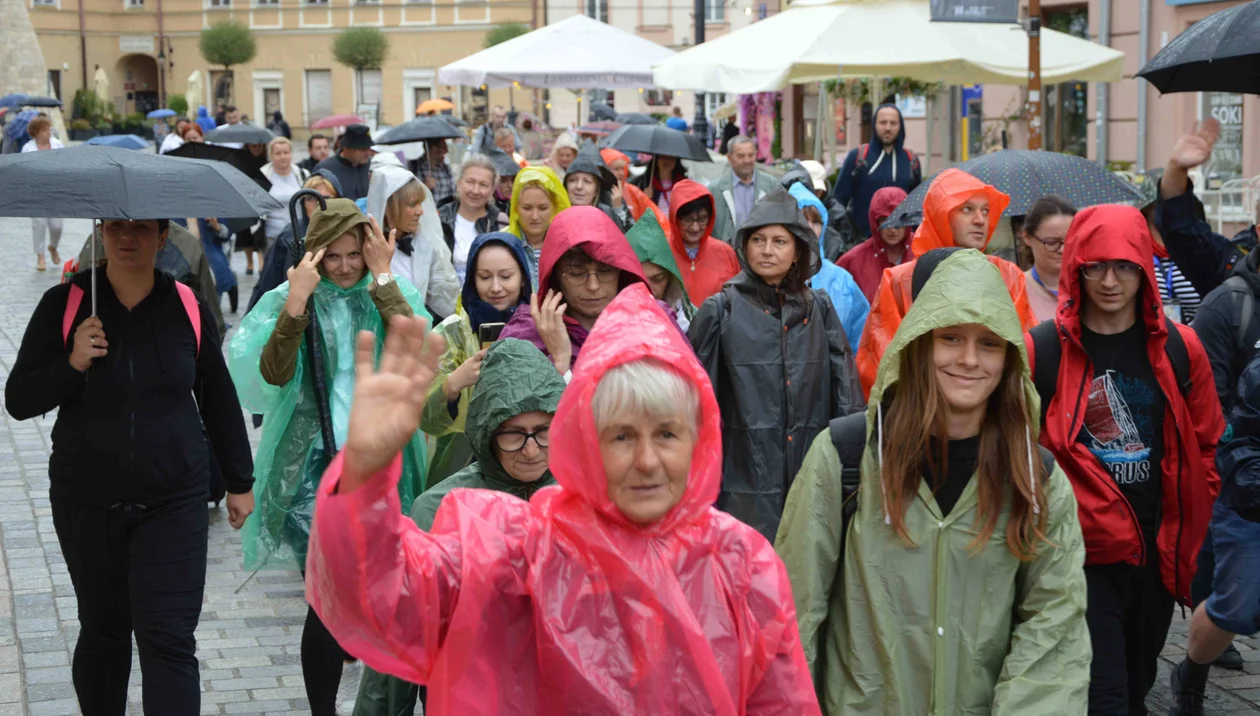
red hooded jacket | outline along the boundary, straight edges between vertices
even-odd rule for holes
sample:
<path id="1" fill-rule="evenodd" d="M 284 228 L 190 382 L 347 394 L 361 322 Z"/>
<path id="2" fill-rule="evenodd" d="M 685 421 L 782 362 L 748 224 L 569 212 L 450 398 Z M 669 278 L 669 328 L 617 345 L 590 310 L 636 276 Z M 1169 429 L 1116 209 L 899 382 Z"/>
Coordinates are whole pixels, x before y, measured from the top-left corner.
<path id="1" fill-rule="evenodd" d="M 898 265 L 888 259 L 887 246 L 879 235 L 879 226 L 892 214 L 908 194 L 901 187 L 889 186 L 877 190 L 871 200 L 869 212 L 869 224 L 872 228 L 872 236 L 840 257 L 836 263 L 851 274 L 868 301 L 874 301 L 884 270 Z M 914 260 L 914 253 L 911 247 L 911 229 L 905 228 L 902 244 L 906 249 L 900 264 Z"/>
<path id="2" fill-rule="evenodd" d="M 457 489 L 446 495 L 427 534 L 402 513 L 394 485 L 401 469 L 399 459 L 351 494 L 337 494 L 343 458 L 337 457 L 320 483 L 308 565 L 308 600 L 340 644 L 376 670 L 431 687 L 425 713 L 446 715 L 677 714 L 816 716 L 820 711 L 800 640 L 792 593 L 785 567 L 767 541 L 753 529 L 713 507 L 722 477 L 722 441 L 719 410 L 707 374 L 645 285 L 622 291 L 600 317 L 551 423 L 550 469 L 559 485 L 540 489 L 528 503 L 498 491 Z M 611 501 L 591 400 L 608 370 L 645 357 L 672 367 L 695 389 L 699 399 L 696 436 L 687 482 L 680 501 L 655 523 L 631 523 Z"/>
<path id="3" fill-rule="evenodd" d="M 667 235 L 675 261 L 681 273 L 688 296 L 694 305 L 699 306 L 707 298 L 720 290 L 725 283 L 740 272 L 741 268 L 734 249 L 726 243 L 712 238 L 711 233 L 715 220 L 715 203 L 712 195 L 707 188 L 694 181 L 683 179 L 676 183 L 672 191 L 670 218 L 671 230 Z M 683 205 L 701 199 L 707 199 L 710 217 L 694 261 L 687 254 L 682 238 L 682 230 L 678 223 L 678 211 Z"/>
<path id="4" fill-rule="evenodd" d="M 1165 349 L 1168 333 L 1153 267 L 1153 244 L 1144 218 L 1136 208 L 1102 204 L 1077 213 L 1066 238 L 1055 326 L 1063 349 L 1056 387 L 1040 440 L 1052 452 L 1074 486 L 1087 553 L 1086 564 L 1144 563 L 1144 543 L 1134 512 L 1109 473 L 1078 438 L 1082 426 L 1095 369 L 1080 343 L 1083 290 L 1080 269 L 1085 263 L 1123 259 L 1143 266 L 1144 278 L 1138 301 L 1140 317 L 1147 329 L 1147 353 L 1164 397 L 1161 522 L 1157 540 L 1163 584 L 1181 603 L 1188 603 L 1199 550 L 1206 533 L 1219 486 L 1214 450 L 1225 427 L 1210 366 L 1201 343 L 1192 328 L 1177 324 L 1190 360 L 1190 392 L 1184 398 Z M 1028 340 L 1030 362 L 1035 365 L 1033 341 Z"/>
<path id="5" fill-rule="evenodd" d="M 553 283 L 553 274 L 557 260 L 571 248 L 579 248 L 590 258 L 621 270 L 619 290 L 637 282 L 646 284 L 641 264 L 625 236 L 602 210 L 594 207 L 580 206 L 566 209 L 556 215 L 549 226 L 539 260 L 539 285 L 537 291 L 540 305 L 550 288 L 560 293 L 561 288 L 558 282 Z M 517 338 L 531 342 L 543 352 L 548 353 L 534 323 L 528 303 L 518 308 L 501 333 L 501 338 Z M 581 348 L 588 336 L 588 330 L 567 313 L 563 319 L 568 331 L 572 346 L 572 361 L 576 364 Z"/>
<path id="6" fill-rule="evenodd" d="M 935 249 L 955 246 L 948 216 L 950 212 L 964 204 L 976 194 L 983 193 L 989 198 L 990 220 L 986 242 L 991 239 L 1003 212 L 1009 204 L 1009 197 L 997 189 L 958 169 L 948 169 L 934 179 L 923 201 L 923 221 L 912 240 L 916 255 L 921 256 Z M 911 287 L 915 260 L 885 270 L 868 316 L 856 357 L 864 394 L 868 395 L 877 375 L 879 362 L 912 302 Z M 1024 329 L 1028 330 L 1037 323 L 1027 299 L 1024 274 L 1015 264 L 996 256 L 987 256 L 988 260 L 996 266 L 1008 288 Z"/>

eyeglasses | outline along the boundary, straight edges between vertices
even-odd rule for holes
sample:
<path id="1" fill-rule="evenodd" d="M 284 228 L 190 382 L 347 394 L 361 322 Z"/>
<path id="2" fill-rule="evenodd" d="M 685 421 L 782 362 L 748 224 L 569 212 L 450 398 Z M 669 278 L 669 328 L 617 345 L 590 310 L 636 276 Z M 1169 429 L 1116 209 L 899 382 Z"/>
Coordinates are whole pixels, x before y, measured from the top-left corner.
<path id="1" fill-rule="evenodd" d="M 1114 261 L 1093 262 L 1082 265 L 1081 273 L 1085 279 L 1095 281 L 1103 279 L 1109 271 L 1113 271 L 1117 280 L 1126 281 L 1134 280 L 1142 274 L 1142 267 L 1135 263 L 1122 260 Z"/>
<path id="2" fill-rule="evenodd" d="M 523 449 L 531 438 L 539 448 L 544 449 L 549 446 L 549 426 L 544 426 L 532 432 L 527 432 L 519 430 L 505 430 L 494 435 L 494 441 L 499 450 L 505 452 L 517 452 Z"/>
<path id="3" fill-rule="evenodd" d="M 572 283 L 579 285 L 587 283 L 591 276 L 595 276 L 600 284 L 607 284 L 617 281 L 619 274 L 619 270 L 614 267 L 605 265 L 593 271 L 579 270 L 567 270 L 562 272 L 563 278 Z"/>
<path id="4" fill-rule="evenodd" d="M 687 217 L 679 217 L 679 224 L 682 226 L 688 226 L 703 227 L 707 225 L 711 218 L 710 214 L 700 213 Z"/>
<path id="5" fill-rule="evenodd" d="M 1048 251 L 1052 253 L 1056 253 L 1061 251 L 1065 242 L 1065 238 L 1057 238 L 1043 239 L 1033 234 L 1028 235 L 1043 246 Z"/>

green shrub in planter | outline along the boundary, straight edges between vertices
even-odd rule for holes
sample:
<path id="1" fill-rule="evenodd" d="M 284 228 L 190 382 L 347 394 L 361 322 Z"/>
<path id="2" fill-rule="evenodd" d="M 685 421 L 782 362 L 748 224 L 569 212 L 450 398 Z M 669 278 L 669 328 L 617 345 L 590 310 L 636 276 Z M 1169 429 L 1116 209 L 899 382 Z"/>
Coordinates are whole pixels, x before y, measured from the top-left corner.
<path id="1" fill-rule="evenodd" d="M 168 108 L 177 113 L 177 117 L 187 117 L 189 109 L 188 103 L 184 95 L 176 94 L 168 96 Z"/>
<path id="2" fill-rule="evenodd" d="M 71 128 L 78 130 L 88 130 L 92 128 L 91 122 L 84 118 L 76 118 L 71 123 Z"/>
<path id="3" fill-rule="evenodd" d="M 139 127 L 143 125 L 145 117 L 142 113 L 134 112 L 126 115 L 122 124 L 126 127 Z"/>

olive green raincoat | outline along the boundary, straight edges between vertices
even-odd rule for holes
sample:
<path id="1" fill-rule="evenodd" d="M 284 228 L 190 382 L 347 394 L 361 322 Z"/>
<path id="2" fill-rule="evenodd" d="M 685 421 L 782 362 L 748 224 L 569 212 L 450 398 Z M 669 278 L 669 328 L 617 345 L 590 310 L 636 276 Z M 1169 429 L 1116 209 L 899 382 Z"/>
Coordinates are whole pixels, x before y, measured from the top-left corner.
<path id="1" fill-rule="evenodd" d="M 494 431 L 505 421 L 521 414 L 532 412 L 555 413 L 566 384 L 549 360 L 529 342 L 510 338 L 496 342 L 488 351 L 466 412 L 466 433 L 477 461 L 420 495 L 413 504 L 411 517 L 423 530 L 430 530 L 443 497 L 453 489 L 462 488 L 486 489 L 509 493 L 527 501 L 540 488 L 556 483 L 549 471 L 532 484 L 515 480 L 503 470 L 491 446 Z M 384 675 L 365 667 L 353 716 L 411 716 L 415 707 L 418 687 L 395 677 Z"/>
<path id="2" fill-rule="evenodd" d="M 926 479 L 919 484 L 918 499 L 910 503 L 904 520 L 915 547 L 906 546 L 886 522 L 880 482 L 876 407 L 898 378 L 899 355 L 914 339 L 934 329 L 958 324 L 982 324 L 1017 347 L 1024 369 L 1028 410 L 1034 421 L 1039 414 L 1037 394 L 1028 376 L 1027 357 L 1019 318 L 999 273 L 978 251 L 960 251 L 940 264 L 907 314 L 882 361 L 867 413 L 867 446 L 862 461 L 857 513 L 851 522 L 844 555 L 840 555 L 841 464 L 828 431 L 815 438 L 789 494 L 775 545 L 791 576 L 801 636 L 824 711 L 832 716 L 976 716 L 987 714 L 1074 716 L 1086 713 L 1091 647 L 1085 617 L 1084 548 L 1072 486 L 1058 467 L 1044 485 L 1048 540 L 1029 563 L 1016 560 L 1005 546 L 1006 513 L 999 516 L 991 538 L 978 554 L 968 548 L 976 533 L 978 486 L 973 478 L 948 516 L 942 517 Z"/>

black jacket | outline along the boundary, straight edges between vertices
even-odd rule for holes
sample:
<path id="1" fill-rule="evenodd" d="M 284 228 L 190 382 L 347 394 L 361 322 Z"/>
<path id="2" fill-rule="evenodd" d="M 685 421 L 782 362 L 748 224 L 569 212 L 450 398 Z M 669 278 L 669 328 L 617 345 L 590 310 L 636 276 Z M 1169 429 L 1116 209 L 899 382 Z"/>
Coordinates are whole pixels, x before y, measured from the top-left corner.
<path id="1" fill-rule="evenodd" d="M 453 255 L 455 248 L 455 222 L 460 206 L 458 199 L 443 203 L 438 209 L 438 215 L 442 225 L 444 238 Z M 474 223 L 477 236 L 501 230 L 498 219 L 499 214 L 497 202 L 493 200 L 486 206 L 486 213 Z"/>
<path id="2" fill-rule="evenodd" d="M 1205 219 L 1203 206 L 1193 192 L 1193 186 L 1189 186 L 1182 194 L 1169 199 L 1159 198 L 1155 207 L 1154 218 L 1172 260 L 1201 296 L 1205 296 L 1221 284 L 1256 246 L 1257 238 L 1256 226 L 1252 225 L 1230 239 L 1214 232 Z"/>
<path id="3" fill-rule="evenodd" d="M 1220 500 L 1246 520 L 1260 523 L 1260 361 L 1253 360 L 1242 374 L 1239 383 L 1235 404 L 1229 415 L 1230 426 L 1233 432 L 1232 438 L 1220 446 L 1218 456 L 1221 480 Z"/>
<path id="4" fill-rule="evenodd" d="M 688 336 L 700 362 L 708 372 L 721 413 L 723 429 L 723 479 L 717 506 L 774 540 L 788 491 L 814 438 L 828 427 L 830 420 L 863 409 L 862 393 L 852 351 L 838 314 L 826 292 L 810 289 L 784 294 L 746 268 L 705 301 L 691 321 Z M 738 244 L 757 227 L 782 223 L 797 237 L 798 254 L 818 270 L 818 243 L 797 207 L 795 199 L 780 189 L 758 202 L 738 232 Z"/>
<path id="5" fill-rule="evenodd" d="M 57 285 L 45 292 L 28 325 L 5 390 L 6 408 L 13 419 L 22 420 L 57 410 L 49 468 L 52 497 L 103 507 L 127 502 L 152 507 L 183 500 L 208 499 L 211 445 L 229 492 L 239 494 L 252 490 L 252 457 L 239 400 L 221 351 L 218 333 L 206 303 L 199 298 L 202 337 L 199 354 L 190 321 L 170 276 L 156 270 L 153 292 L 129 311 L 120 303 L 103 271 L 97 281 L 98 312 L 109 347 L 107 356 L 95 360 L 86 373 L 79 373 L 69 363 L 70 352 L 62 337 L 62 324 L 71 285 Z M 70 346 L 78 325 L 91 314 L 90 272 L 84 271 L 72 279 L 86 292 L 70 330 Z"/>
<path id="6" fill-rule="evenodd" d="M 1202 343 L 1212 368 L 1216 388 L 1223 412 L 1228 416 L 1236 395 L 1235 390 L 1239 376 L 1257 353 L 1256 345 L 1260 338 L 1260 272 L 1260 251 L 1253 251 L 1239 264 L 1233 267 L 1230 275 L 1239 277 L 1242 282 L 1228 282 L 1221 284 L 1206 295 L 1197 310 L 1192 326 Z M 1245 330 L 1239 335 L 1248 292 L 1252 295 L 1251 315 Z"/>

